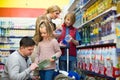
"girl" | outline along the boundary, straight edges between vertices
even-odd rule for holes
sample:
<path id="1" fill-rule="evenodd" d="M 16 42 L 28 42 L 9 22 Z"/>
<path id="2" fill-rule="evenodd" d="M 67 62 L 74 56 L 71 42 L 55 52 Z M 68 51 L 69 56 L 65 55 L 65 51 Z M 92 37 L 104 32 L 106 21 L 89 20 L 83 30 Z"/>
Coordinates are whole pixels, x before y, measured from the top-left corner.
<path id="1" fill-rule="evenodd" d="M 38 49 L 37 56 L 35 60 L 36 63 L 39 63 L 47 59 L 49 59 L 51 63 L 49 64 L 51 65 L 49 65 L 42 70 L 39 71 L 40 76 L 41 80 L 54 80 L 52 79 L 54 71 L 54 70 L 56 67 L 55 60 L 57 60 L 61 55 L 61 51 L 59 45 L 59 44 L 55 38 L 54 38 L 53 34 L 53 30 L 51 24 L 48 22 L 50 21 L 44 20 L 42 21 L 41 21 L 39 26 L 40 36 L 41 37 L 39 42 L 38 45 Z M 53 58 L 54 56 L 54 60 Z"/>

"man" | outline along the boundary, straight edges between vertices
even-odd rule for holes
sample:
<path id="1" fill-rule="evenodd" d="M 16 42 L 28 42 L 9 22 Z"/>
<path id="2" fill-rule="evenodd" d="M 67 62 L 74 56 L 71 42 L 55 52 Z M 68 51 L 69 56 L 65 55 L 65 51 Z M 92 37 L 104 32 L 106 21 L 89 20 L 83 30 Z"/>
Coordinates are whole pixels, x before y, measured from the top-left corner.
<path id="1" fill-rule="evenodd" d="M 30 56 L 32 54 L 35 44 L 35 43 L 31 38 L 27 37 L 23 37 L 20 41 L 19 47 L 20 45 L 19 49 L 14 52 L 9 56 L 8 57 L 7 62 L 6 62 L 4 71 L 2 75 L 3 80 L 30 80 L 32 79 L 30 75 L 30 73 L 38 67 L 39 66 L 35 63 L 32 63 L 30 66 L 30 62 L 31 62 L 28 56 Z"/>

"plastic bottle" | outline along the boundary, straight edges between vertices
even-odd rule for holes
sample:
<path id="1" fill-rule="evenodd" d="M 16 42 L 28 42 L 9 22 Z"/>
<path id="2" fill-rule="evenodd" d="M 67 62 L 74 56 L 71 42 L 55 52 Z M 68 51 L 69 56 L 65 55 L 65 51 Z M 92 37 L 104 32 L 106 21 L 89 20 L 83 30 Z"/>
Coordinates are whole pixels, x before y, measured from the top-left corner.
<path id="1" fill-rule="evenodd" d="M 62 41 L 63 44 L 68 45 L 68 44 L 70 40 L 70 35 L 66 35 L 64 39 Z"/>
<path id="2" fill-rule="evenodd" d="M 55 30 L 55 33 L 60 35 L 62 32 L 62 30 L 58 29 L 59 30 Z"/>

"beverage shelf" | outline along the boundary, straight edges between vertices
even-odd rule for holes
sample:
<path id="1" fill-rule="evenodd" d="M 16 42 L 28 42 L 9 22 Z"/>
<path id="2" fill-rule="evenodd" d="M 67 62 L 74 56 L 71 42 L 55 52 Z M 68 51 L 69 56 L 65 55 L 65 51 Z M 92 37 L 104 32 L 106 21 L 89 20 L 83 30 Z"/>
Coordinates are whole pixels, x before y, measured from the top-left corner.
<path id="1" fill-rule="evenodd" d="M 116 44 L 116 40 L 113 39 L 111 40 L 102 41 L 98 42 L 92 43 L 81 45 L 77 46 L 78 50 L 80 48 L 82 48 L 95 47 L 110 45 L 115 45 Z"/>
<path id="2" fill-rule="evenodd" d="M 81 27 L 87 24 L 100 17 L 103 15 L 107 14 L 108 12 L 116 10 L 116 9 L 115 5 L 114 7 L 111 7 L 111 8 L 107 10 L 95 17 L 90 20 L 89 20 L 79 26 Z"/>

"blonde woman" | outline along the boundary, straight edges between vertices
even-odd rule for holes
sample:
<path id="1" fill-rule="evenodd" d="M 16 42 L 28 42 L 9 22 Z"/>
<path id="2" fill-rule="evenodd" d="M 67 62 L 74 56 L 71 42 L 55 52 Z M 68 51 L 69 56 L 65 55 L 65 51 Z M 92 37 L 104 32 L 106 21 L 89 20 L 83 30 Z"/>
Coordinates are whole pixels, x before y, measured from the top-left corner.
<path id="1" fill-rule="evenodd" d="M 38 44 L 37 57 L 35 58 L 35 62 L 38 63 L 42 62 L 43 61 L 48 59 L 50 60 L 50 64 L 46 67 L 43 69 L 39 71 L 40 79 L 43 80 L 53 80 L 53 76 L 54 70 L 56 67 L 55 61 L 61 56 L 61 52 L 58 41 L 54 38 L 53 31 L 52 27 L 48 20 L 44 20 L 40 22 L 39 26 L 40 36 L 41 36 L 40 40 Z"/>
<path id="2" fill-rule="evenodd" d="M 36 21 L 36 29 L 34 37 L 35 42 L 38 43 L 39 41 L 39 36 L 38 38 L 39 34 L 39 30 L 38 27 L 39 29 L 39 25 L 41 21 L 42 20 L 48 20 L 51 25 L 53 25 L 54 28 L 53 22 L 52 24 L 52 19 L 54 19 L 58 18 L 60 13 L 61 13 L 61 9 L 56 5 L 49 7 L 46 12 L 46 14 L 38 17 Z"/>

